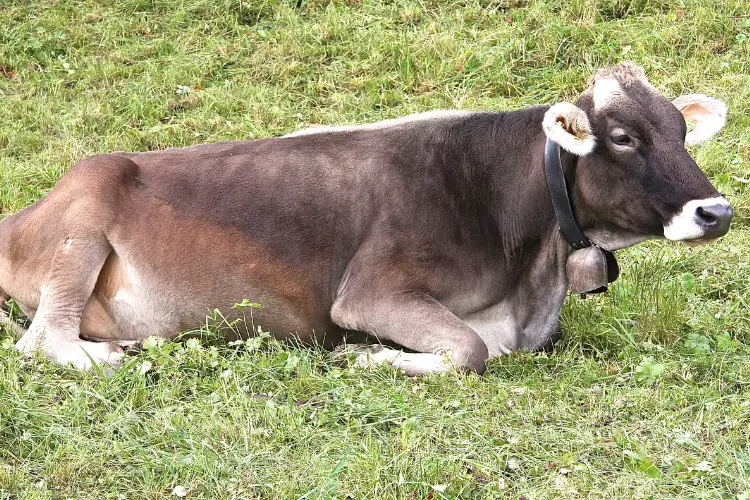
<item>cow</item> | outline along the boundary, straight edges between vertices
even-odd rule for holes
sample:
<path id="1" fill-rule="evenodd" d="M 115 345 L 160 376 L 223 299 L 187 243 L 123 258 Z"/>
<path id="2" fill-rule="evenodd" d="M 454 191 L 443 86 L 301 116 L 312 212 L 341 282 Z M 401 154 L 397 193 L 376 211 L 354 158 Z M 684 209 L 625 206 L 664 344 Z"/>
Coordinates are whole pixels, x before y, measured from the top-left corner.
<path id="1" fill-rule="evenodd" d="M 246 299 L 263 305 L 253 311 L 252 322 L 277 337 L 332 348 L 347 343 L 370 361 L 388 364 L 412 375 L 456 369 L 483 373 L 489 357 L 549 346 L 557 337 L 559 313 L 574 276 L 585 275 L 583 289 L 613 280 L 611 253 L 653 237 L 703 243 L 727 234 L 733 212 L 684 148 L 714 136 L 725 124 L 727 108 L 720 100 L 695 93 L 668 100 L 647 81 L 643 68 L 628 62 L 597 71 L 577 100 L 513 111 L 432 111 L 366 125 L 308 129 L 277 138 L 227 142 L 141 153 L 119 152 L 88 157 L 69 170 L 43 199 L 0 222 L 0 296 L 14 301 L 32 321 L 15 346 L 26 354 L 38 349 L 54 361 L 85 369 L 95 364 L 116 364 L 124 354 L 121 346 L 152 336 L 169 337 L 204 324 L 207 311 L 222 310 L 229 320 L 246 316 L 234 305 Z M 578 232 L 574 242 L 560 230 Z M 696 125 L 689 132 L 686 118 Z"/>

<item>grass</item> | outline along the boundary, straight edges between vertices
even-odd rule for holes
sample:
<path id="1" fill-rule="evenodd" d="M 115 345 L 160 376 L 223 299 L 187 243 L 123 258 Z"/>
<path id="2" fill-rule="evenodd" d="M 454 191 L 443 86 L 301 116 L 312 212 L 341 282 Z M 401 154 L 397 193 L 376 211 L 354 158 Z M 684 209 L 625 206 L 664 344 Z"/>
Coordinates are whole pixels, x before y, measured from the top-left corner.
<path id="1" fill-rule="evenodd" d="M 232 139 L 274 136 L 314 124 L 359 123 L 437 108 L 508 109 L 575 98 L 596 68 L 628 58 L 644 66 L 653 84 L 668 97 L 699 91 L 725 100 L 731 109 L 727 127 L 717 140 L 691 152 L 736 210 L 731 234 L 707 248 L 652 242 L 619 253 L 623 276 L 606 296 L 568 299 L 563 315 L 564 338 L 552 354 L 519 354 L 492 361 L 485 377 L 457 374 L 411 379 L 387 370 L 365 371 L 324 351 L 280 345 L 270 340 L 229 345 L 207 334 L 205 341 L 151 343 L 113 374 L 83 373 L 15 353 L 9 331 L 0 333 L 0 498 L 159 498 L 185 492 L 192 498 L 545 498 L 549 497 L 640 498 L 679 497 L 750 498 L 750 233 L 750 5 L 744 1 L 674 0 L 457 0 L 387 1 L 159 0 L 20 2 L 5 0 L 0 15 L 0 212 L 10 215 L 43 196 L 68 168 L 87 155 L 118 150 L 146 150 Z"/>

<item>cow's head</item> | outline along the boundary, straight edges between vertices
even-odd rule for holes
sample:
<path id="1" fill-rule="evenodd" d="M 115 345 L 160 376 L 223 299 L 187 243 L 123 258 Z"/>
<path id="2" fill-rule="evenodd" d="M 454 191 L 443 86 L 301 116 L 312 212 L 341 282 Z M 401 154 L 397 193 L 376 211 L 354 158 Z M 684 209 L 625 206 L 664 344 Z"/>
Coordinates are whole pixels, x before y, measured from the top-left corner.
<path id="1" fill-rule="evenodd" d="M 726 107 L 721 101 L 699 94 L 686 95 L 670 101 L 662 95 L 646 80 L 643 69 L 632 63 L 625 62 L 616 67 L 598 71 L 576 104 L 561 102 L 551 107 L 545 116 L 543 126 L 547 136 L 578 158 L 575 174 L 574 205 L 585 233 L 595 243 L 607 249 L 623 248 L 648 238 L 665 237 L 671 240 L 702 242 L 727 234 L 733 213 L 729 203 L 715 189 L 685 149 L 685 145 L 693 145 L 708 139 L 721 130 L 725 123 Z M 696 124 L 689 133 L 685 119 Z"/>

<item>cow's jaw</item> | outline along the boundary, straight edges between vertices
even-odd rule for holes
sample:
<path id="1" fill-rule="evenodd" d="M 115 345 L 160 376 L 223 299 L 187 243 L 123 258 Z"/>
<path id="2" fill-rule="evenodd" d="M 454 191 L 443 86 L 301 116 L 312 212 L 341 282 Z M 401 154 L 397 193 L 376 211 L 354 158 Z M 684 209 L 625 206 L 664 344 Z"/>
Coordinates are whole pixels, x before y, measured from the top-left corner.
<path id="1" fill-rule="evenodd" d="M 692 200 L 684 204 L 680 210 L 664 226 L 664 235 L 667 239 L 675 241 L 690 241 L 699 243 L 715 239 L 727 233 L 733 213 L 731 206 L 724 197 L 714 197 L 700 200 Z"/>
<path id="2" fill-rule="evenodd" d="M 611 252 L 633 246 L 648 239 L 654 238 L 647 235 L 607 230 L 609 229 L 591 229 L 586 231 L 586 234 L 593 243 L 603 249 Z"/>

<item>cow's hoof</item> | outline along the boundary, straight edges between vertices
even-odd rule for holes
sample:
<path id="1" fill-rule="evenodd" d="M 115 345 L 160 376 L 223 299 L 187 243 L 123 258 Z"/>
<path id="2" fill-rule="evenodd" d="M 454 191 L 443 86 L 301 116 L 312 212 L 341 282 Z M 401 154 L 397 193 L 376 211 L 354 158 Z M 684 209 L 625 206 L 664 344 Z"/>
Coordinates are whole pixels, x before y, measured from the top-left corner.
<path id="1" fill-rule="evenodd" d="M 28 331 L 16 342 L 15 347 L 18 351 L 26 355 L 30 355 L 32 353 L 38 348 L 40 347 L 40 335 Z"/>
<path id="2" fill-rule="evenodd" d="M 64 365 L 70 364 L 74 367 L 81 370 L 90 370 L 94 365 L 107 366 L 115 366 L 120 363 L 124 355 L 124 351 L 115 344 L 100 342 L 76 341 L 57 346 L 54 353 L 50 354 L 50 359 Z"/>
<path id="3" fill-rule="evenodd" d="M 70 341 L 66 340 L 54 342 L 47 335 L 44 342 L 39 342 L 39 336 L 29 335 L 27 334 L 16 343 L 16 349 L 27 355 L 29 355 L 38 349 L 42 351 L 52 361 L 65 365 L 69 364 L 80 370 L 89 370 L 95 365 L 101 365 L 116 366 L 124 356 L 123 350 L 114 344 L 102 342 L 98 343 L 79 340 Z"/>
<path id="4" fill-rule="evenodd" d="M 408 376 L 418 376 L 432 373 L 443 374 L 451 371 L 453 365 L 450 351 L 441 354 L 423 353 L 410 353 L 380 345 L 350 344 L 336 350 L 345 354 L 356 354 L 356 359 L 353 366 L 357 368 L 373 369 L 381 365 L 386 365 L 400 370 Z"/>
<path id="5" fill-rule="evenodd" d="M 392 364 L 401 352 L 376 344 L 372 345 L 364 344 L 346 344 L 336 348 L 335 352 L 340 355 L 348 356 L 352 355 L 356 356 L 353 366 L 359 368 L 372 368 L 378 365 L 387 364 Z"/>

